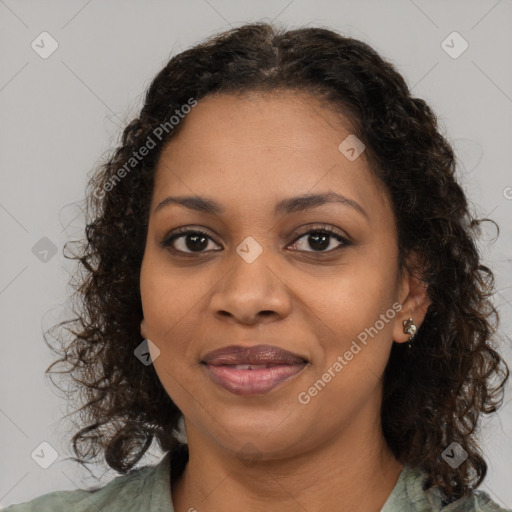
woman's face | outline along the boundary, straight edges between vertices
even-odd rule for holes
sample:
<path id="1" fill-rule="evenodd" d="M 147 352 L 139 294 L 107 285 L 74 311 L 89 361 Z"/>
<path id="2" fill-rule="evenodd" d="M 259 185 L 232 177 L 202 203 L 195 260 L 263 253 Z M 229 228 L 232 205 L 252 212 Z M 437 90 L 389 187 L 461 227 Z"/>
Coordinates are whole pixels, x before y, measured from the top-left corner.
<path id="1" fill-rule="evenodd" d="M 340 150 L 339 146 L 352 132 L 334 111 L 325 109 L 313 96 L 290 92 L 278 95 L 211 96 L 200 101 L 183 122 L 180 133 L 166 145 L 157 168 L 140 283 L 144 318 L 140 330 L 160 351 L 153 350 L 154 366 L 167 393 L 184 414 L 187 433 L 231 452 L 243 452 L 246 446 L 269 458 L 304 451 L 353 431 L 374 433 L 379 417 L 383 374 L 393 341 L 406 342 L 402 321 L 412 315 L 419 327 L 425 310 L 417 311 L 420 293 L 412 287 L 410 278 L 399 280 L 397 237 L 394 218 L 385 190 L 369 170 L 363 153 L 356 158 L 358 148 L 350 138 Z M 299 359 L 286 361 L 267 350 L 251 354 L 270 368 L 235 367 L 234 355 L 205 364 L 209 352 L 230 346 L 270 345 L 294 353 Z M 180 233 L 173 241 L 168 241 L 178 228 L 186 228 L 191 234 Z M 191 197 L 184 206 L 168 197 Z M 343 201 L 326 201 L 327 194 L 343 196 Z M 207 211 L 199 198 L 216 207 Z M 295 199 L 311 195 L 320 196 L 310 201 Z"/>

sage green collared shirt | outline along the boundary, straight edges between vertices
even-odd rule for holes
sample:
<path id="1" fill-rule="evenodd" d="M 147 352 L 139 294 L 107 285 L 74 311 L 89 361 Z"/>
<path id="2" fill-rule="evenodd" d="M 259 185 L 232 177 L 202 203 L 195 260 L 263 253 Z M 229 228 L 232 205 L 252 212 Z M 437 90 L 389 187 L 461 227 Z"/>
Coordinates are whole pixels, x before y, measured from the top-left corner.
<path id="1" fill-rule="evenodd" d="M 46 494 L 26 503 L 9 506 L 1 512 L 92 512 L 175 512 L 172 503 L 170 481 L 171 457 L 168 452 L 157 465 L 143 467 L 125 475 L 119 476 L 97 490 L 56 491 Z M 393 490 L 382 508 L 380 512 L 476 512 L 512 512 L 511 509 L 502 508 L 491 499 L 487 493 L 477 490 L 470 495 L 444 506 L 438 492 L 435 487 L 426 491 L 422 491 L 422 483 L 426 475 L 419 470 L 405 465 Z"/>

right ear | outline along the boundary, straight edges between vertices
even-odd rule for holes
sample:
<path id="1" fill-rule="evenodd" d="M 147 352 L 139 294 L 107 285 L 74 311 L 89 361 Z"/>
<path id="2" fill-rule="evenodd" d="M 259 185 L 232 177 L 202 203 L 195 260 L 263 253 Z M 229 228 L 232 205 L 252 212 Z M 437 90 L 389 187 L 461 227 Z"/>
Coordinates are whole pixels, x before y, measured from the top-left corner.
<path id="1" fill-rule="evenodd" d="M 147 327 L 146 323 L 144 318 L 143 318 L 140 325 L 140 330 L 141 336 L 145 339 L 147 339 L 148 338 Z"/>

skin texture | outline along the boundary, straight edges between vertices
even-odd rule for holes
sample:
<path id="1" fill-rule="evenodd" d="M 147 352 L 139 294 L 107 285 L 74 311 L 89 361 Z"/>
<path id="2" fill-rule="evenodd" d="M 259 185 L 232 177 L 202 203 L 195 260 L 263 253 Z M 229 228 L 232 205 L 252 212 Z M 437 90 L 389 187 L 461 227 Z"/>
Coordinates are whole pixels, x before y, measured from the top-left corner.
<path id="1" fill-rule="evenodd" d="M 203 98 L 187 117 L 181 130 L 165 147 L 158 164 L 140 279 L 144 317 L 140 332 L 161 350 L 153 365 L 166 391 L 184 414 L 190 458 L 182 477 L 171 489 L 176 511 L 278 510 L 331 510 L 342 502 L 345 510 L 379 511 L 392 490 L 403 467 L 388 450 L 379 424 L 383 374 L 393 342 L 404 343 L 410 336 L 403 332 L 402 320 L 412 317 L 419 329 L 429 303 L 424 286 L 416 278 L 399 272 L 395 221 L 385 188 L 370 171 L 363 155 L 351 162 L 337 148 L 351 132 L 348 123 L 309 95 L 289 91 L 285 94 L 220 95 Z M 237 396 L 214 384 L 200 362 L 205 353 L 230 344 L 252 345 L 262 343 L 276 345 L 305 357 L 310 362 L 301 373 L 263 396 Z M 308 404 L 300 404 L 297 396 L 312 386 L 350 347 L 357 336 L 392 308 L 394 302 L 403 307 L 353 358 Z M 356 201 L 367 214 L 335 202 L 305 211 L 275 217 L 274 205 L 286 197 L 334 191 Z M 187 253 L 182 256 L 158 244 L 169 232 L 183 226 L 207 231 L 211 239 L 201 253 L 191 251 L 184 237 L 174 241 L 174 247 Z M 199 195 L 213 199 L 226 210 L 221 214 L 203 214 L 172 203 L 155 213 L 155 207 L 169 195 Z M 326 224 L 353 243 L 345 246 L 334 237 L 327 239 L 323 257 L 308 241 L 308 233 Z M 249 264 L 235 250 L 248 235 L 254 238 L 264 251 Z M 242 455 L 253 451 L 253 458 Z"/>

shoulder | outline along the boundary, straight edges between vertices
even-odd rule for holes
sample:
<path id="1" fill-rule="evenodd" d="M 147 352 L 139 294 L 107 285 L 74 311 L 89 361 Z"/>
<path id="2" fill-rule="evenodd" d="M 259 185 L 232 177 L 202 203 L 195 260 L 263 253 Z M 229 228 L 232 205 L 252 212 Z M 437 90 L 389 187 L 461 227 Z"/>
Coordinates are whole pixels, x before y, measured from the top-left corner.
<path id="1" fill-rule="evenodd" d="M 438 488 L 434 487 L 422 490 L 427 474 L 419 468 L 405 465 L 400 475 L 396 485 L 381 512 L 425 512 L 512 512 L 511 508 L 504 508 L 493 500 L 487 493 L 480 490 L 476 490 L 450 503 L 444 501 Z"/>
<path id="2" fill-rule="evenodd" d="M 512 509 L 502 507 L 491 498 L 488 493 L 480 490 L 476 490 L 469 494 L 459 499 L 454 502 L 449 504 L 442 508 L 442 512 L 512 512 Z"/>
<path id="3" fill-rule="evenodd" d="M 127 474 L 115 478 L 103 487 L 86 490 L 82 489 L 71 491 L 57 491 L 46 494 L 25 503 L 11 505 L 1 512 L 62 512 L 73 510 L 73 512 L 87 512 L 91 510 L 100 510 L 104 512 L 123 512 L 144 510 L 148 511 L 173 510 L 168 508 L 170 501 L 170 489 L 167 485 L 169 472 L 169 458 L 167 454 L 156 466 L 147 466 L 134 470 Z"/>

